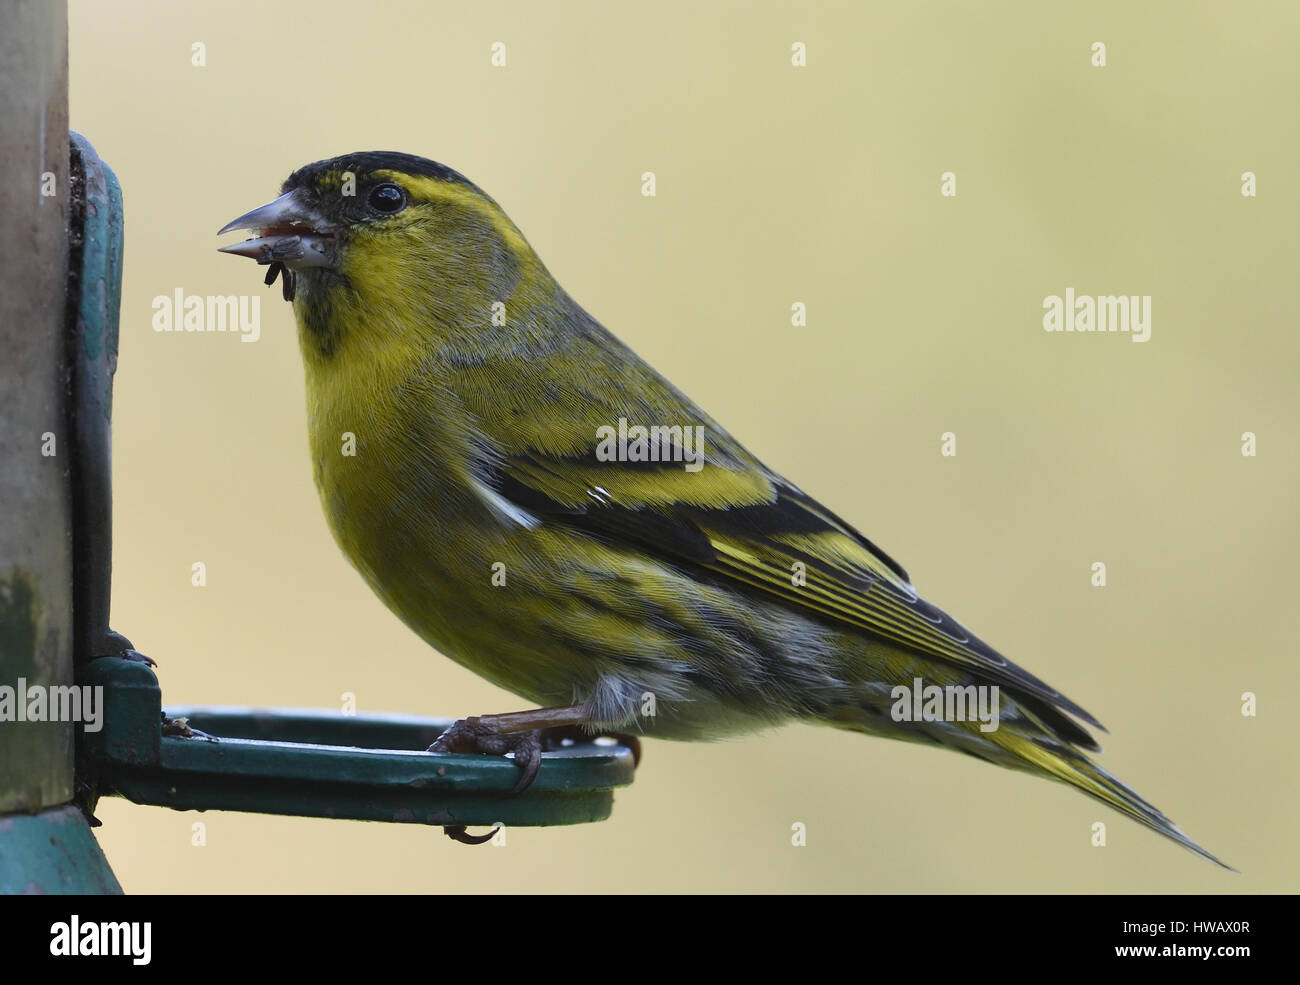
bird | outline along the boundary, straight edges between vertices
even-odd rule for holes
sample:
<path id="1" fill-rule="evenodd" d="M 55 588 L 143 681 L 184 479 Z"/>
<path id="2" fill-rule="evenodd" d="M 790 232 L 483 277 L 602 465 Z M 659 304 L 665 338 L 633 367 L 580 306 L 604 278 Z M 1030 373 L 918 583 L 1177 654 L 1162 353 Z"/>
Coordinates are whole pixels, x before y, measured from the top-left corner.
<path id="1" fill-rule="evenodd" d="M 500 205 L 464 175 L 432 160 L 400 152 L 362 151 L 322 160 L 292 171 L 275 199 L 236 218 L 218 232 L 248 231 L 252 238 L 219 249 L 263 264 L 293 307 L 304 368 L 313 477 L 327 522 L 342 552 L 391 612 L 440 653 L 536 706 L 533 710 L 466 717 L 442 734 L 429 751 L 513 755 L 524 791 L 540 768 L 543 736 L 565 730 L 686 740 L 715 739 L 797 722 L 943 747 L 995 765 L 1061 781 L 1227 869 L 1155 807 L 1087 756 L 1101 750 L 1086 726 L 1105 731 L 1093 715 L 988 645 L 918 593 L 904 567 L 858 530 L 756 458 L 709 415 L 627 347 L 562 288 Z M 996 717 L 969 714 L 979 700 L 996 709 Z"/>

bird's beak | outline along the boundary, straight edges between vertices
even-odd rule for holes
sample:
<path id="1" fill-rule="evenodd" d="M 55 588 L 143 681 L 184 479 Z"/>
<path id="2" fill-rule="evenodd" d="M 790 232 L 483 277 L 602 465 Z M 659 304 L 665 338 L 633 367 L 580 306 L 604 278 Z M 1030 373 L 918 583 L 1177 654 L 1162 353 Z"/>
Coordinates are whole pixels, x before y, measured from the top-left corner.
<path id="1" fill-rule="evenodd" d="M 303 189 L 295 189 L 235 219 L 220 229 L 218 235 L 237 230 L 253 230 L 257 236 L 243 242 L 219 248 L 220 252 L 253 258 L 261 265 L 279 263 L 291 269 L 334 266 L 337 243 L 336 227 L 314 207 Z"/>

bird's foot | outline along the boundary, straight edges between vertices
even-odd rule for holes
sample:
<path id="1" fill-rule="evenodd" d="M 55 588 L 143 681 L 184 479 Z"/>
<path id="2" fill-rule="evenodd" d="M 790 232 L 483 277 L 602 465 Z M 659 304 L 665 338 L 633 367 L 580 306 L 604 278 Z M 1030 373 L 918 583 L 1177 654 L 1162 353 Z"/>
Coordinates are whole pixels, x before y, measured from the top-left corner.
<path id="1" fill-rule="evenodd" d="M 143 664 L 149 667 L 157 667 L 156 661 L 144 654 L 134 649 L 132 642 L 121 634 L 109 629 L 101 642 L 95 657 L 112 656 Z"/>
<path id="2" fill-rule="evenodd" d="M 186 738 L 196 738 L 216 742 L 220 740 L 216 737 L 191 727 L 187 718 L 170 718 L 163 711 L 161 723 L 161 734 L 165 736 L 176 736 Z"/>
<path id="3" fill-rule="evenodd" d="M 471 717 L 457 722 L 445 731 L 426 751 L 437 753 L 477 753 L 491 755 L 505 755 L 513 753 L 516 766 L 522 771 L 519 780 L 511 791 L 512 795 L 519 795 L 530 787 L 536 778 L 542 761 L 542 746 L 538 730 L 507 732 L 481 718 Z"/>
<path id="4" fill-rule="evenodd" d="M 576 726 L 585 720 L 585 709 L 575 705 L 536 709 L 528 711 L 466 718 L 458 721 L 440 735 L 426 750 L 433 753 L 482 753 L 492 755 L 513 754 L 521 775 L 510 795 L 518 795 L 529 788 L 537 776 L 542 760 L 542 732 L 551 728 Z M 467 844 L 482 844 L 491 840 L 498 829 L 476 836 L 467 834 L 466 826 L 444 826 L 444 833 L 453 840 Z"/>

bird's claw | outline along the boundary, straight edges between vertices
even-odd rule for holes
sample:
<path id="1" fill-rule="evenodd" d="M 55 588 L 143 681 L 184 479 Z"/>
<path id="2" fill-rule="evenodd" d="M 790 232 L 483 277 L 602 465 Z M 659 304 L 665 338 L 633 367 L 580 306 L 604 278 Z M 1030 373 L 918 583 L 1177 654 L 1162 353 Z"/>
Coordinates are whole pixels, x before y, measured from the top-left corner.
<path id="1" fill-rule="evenodd" d="M 444 826 L 444 834 L 451 839 L 460 843 L 470 845 L 482 845 L 492 840 L 500 829 L 498 825 L 482 835 L 470 835 L 467 831 L 467 827 L 463 825 L 456 826 Z"/>
<path id="2" fill-rule="evenodd" d="M 502 733 L 478 718 L 472 717 L 458 721 L 439 736 L 427 751 L 437 753 L 476 753 L 502 756 L 513 753 L 516 766 L 521 770 L 521 775 L 510 795 L 521 794 L 530 787 L 536 778 L 542 761 L 542 744 L 537 731 Z"/>
<path id="3" fill-rule="evenodd" d="M 165 736 L 174 736 L 203 739 L 213 742 L 220 740 L 216 737 L 191 727 L 187 718 L 169 718 L 164 711 L 162 716 L 161 729 L 161 734 Z"/>
<path id="4" fill-rule="evenodd" d="M 110 656 L 144 664 L 149 667 L 156 667 L 157 663 L 151 658 L 135 649 L 131 641 L 121 634 L 110 629 L 106 633 L 98 649 L 103 652 L 96 653 L 96 657 Z"/>
<path id="5" fill-rule="evenodd" d="M 531 786 L 539 771 L 542 757 L 542 743 L 537 731 L 502 733 L 478 719 L 473 717 L 458 721 L 445 731 L 426 750 L 433 753 L 475 753 L 491 755 L 505 755 L 513 752 L 516 765 L 522 772 L 511 793 L 512 797 L 521 794 Z M 481 845 L 491 841 L 499 829 L 495 828 L 481 835 L 470 835 L 465 825 L 444 826 L 444 834 L 452 840 L 469 845 Z"/>

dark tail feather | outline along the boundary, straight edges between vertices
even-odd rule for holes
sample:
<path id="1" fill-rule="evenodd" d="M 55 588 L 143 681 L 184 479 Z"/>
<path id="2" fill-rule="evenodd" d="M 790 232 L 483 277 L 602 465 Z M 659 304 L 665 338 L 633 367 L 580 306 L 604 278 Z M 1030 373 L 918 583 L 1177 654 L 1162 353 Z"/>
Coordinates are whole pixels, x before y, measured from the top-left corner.
<path id="1" fill-rule="evenodd" d="M 1104 770 L 1081 753 L 1049 739 L 1041 739 L 1005 730 L 988 734 L 989 739 L 1024 762 L 1032 771 L 1046 774 L 1072 786 L 1229 871 L 1237 872 L 1187 836 L 1167 817 L 1128 786 Z"/>

